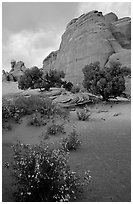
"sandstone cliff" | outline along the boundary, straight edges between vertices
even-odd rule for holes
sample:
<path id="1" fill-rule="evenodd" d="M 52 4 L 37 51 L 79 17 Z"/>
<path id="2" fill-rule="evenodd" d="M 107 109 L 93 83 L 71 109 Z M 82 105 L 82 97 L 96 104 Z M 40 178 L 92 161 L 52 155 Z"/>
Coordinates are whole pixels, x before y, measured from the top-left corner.
<path id="1" fill-rule="evenodd" d="M 131 62 L 130 61 L 130 56 L 131 34 L 131 19 L 129 18 L 118 19 L 118 18 L 114 13 L 110 13 L 104 16 L 103 17 L 102 12 L 93 11 L 88 13 L 84 14 L 79 17 L 74 19 L 68 24 L 64 33 L 62 36 L 62 40 L 58 51 L 51 53 L 43 62 L 43 69 L 47 70 L 51 68 L 55 68 L 64 71 L 66 75 L 66 79 L 76 83 L 82 82 L 83 78 L 82 69 L 86 64 L 90 64 L 92 62 L 99 61 L 102 69 L 107 64 L 109 67 L 109 62 L 113 60 L 119 61 L 125 66 L 130 67 Z"/>

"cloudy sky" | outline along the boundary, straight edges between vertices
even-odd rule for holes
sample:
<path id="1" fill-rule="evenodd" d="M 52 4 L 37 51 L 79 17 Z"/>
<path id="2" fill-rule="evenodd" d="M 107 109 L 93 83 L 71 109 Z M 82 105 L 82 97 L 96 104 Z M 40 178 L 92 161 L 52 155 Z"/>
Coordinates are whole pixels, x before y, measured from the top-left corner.
<path id="1" fill-rule="evenodd" d="M 66 2 L 48 2 L 50 3 L 42 2 L 8 2 L 3 2 L 2 5 L 2 69 L 10 70 L 10 60 L 14 59 L 17 61 L 21 60 L 25 62 L 26 67 L 30 67 L 35 65 L 42 68 L 42 62 L 45 57 L 52 51 L 58 49 L 61 41 L 61 36 L 65 30 L 67 23 L 72 19 L 84 13 L 88 12 L 92 10 L 97 10 L 101 11 L 105 14 L 111 12 L 115 12 L 119 18 L 127 16 L 131 16 L 130 3 L 126 2 L 106 2 L 108 3 L 102 2 Z"/>

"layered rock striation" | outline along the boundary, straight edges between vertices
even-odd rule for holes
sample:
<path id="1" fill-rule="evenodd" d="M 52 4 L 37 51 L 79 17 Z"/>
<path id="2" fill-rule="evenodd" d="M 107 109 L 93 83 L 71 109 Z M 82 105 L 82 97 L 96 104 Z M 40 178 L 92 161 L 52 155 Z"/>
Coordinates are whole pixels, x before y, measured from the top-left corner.
<path id="1" fill-rule="evenodd" d="M 64 33 L 62 37 L 61 43 L 58 51 L 52 52 L 48 57 L 44 59 L 43 64 L 43 71 L 53 68 L 65 71 L 66 76 L 66 80 L 72 81 L 74 83 L 78 83 L 82 82 L 83 78 L 82 68 L 86 65 L 94 62 L 99 61 L 102 68 L 107 65 L 109 66 L 111 60 L 118 61 L 124 65 L 130 67 L 131 62 L 130 56 L 131 34 L 131 19 L 129 18 L 118 19 L 118 18 L 114 13 L 110 13 L 104 16 L 103 17 L 102 13 L 95 10 L 88 13 L 84 14 L 79 17 L 74 19 L 68 24 Z"/>

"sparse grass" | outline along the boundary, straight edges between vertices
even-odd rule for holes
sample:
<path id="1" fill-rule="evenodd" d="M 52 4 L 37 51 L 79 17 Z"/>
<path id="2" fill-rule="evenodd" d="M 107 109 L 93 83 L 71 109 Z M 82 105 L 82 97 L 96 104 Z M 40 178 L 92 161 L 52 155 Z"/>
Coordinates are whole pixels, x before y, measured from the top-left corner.
<path id="1" fill-rule="evenodd" d="M 73 131 L 69 134 L 67 138 L 64 138 L 61 145 L 62 145 L 63 149 L 68 150 L 76 150 L 78 147 L 79 149 L 79 147 L 81 144 L 80 140 L 77 138 L 79 137 L 75 129 L 73 129 Z"/>
<path id="2" fill-rule="evenodd" d="M 91 112 L 86 110 L 87 109 L 83 109 L 81 110 L 76 112 L 79 120 L 84 121 L 86 120 L 91 116 Z"/>

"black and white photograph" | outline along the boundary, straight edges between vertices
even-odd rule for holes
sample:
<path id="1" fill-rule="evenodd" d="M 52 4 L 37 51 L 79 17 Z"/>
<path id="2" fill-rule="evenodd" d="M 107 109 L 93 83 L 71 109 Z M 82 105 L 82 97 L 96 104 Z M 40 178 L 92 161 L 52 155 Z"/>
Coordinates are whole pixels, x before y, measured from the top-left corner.
<path id="1" fill-rule="evenodd" d="M 131 202 L 131 1 L 93 2 L 86 1 L 84 2 L 62 2 L 47 2 L 43 1 L 37 2 L 10 2 L 2 1 L 2 75 L 1 79 L 2 87 L 2 146 L 2 202 Z"/>

